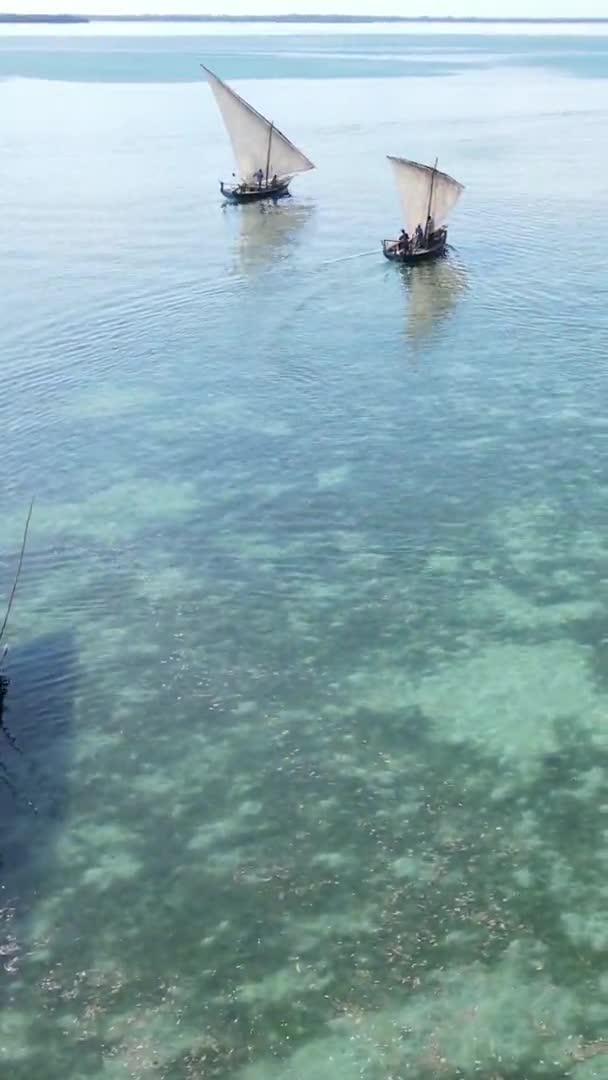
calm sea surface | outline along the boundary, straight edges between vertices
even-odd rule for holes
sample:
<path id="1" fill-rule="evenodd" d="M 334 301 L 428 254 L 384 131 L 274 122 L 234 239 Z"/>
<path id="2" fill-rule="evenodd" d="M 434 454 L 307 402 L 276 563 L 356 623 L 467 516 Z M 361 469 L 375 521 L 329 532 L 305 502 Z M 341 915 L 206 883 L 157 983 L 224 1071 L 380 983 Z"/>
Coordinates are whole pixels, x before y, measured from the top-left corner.
<path id="1" fill-rule="evenodd" d="M 8 1080 L 470 1080 L 595 1080 L 608 1071 L 608 35 L 436 33 L 206 34 L 26 33 L 0 36 L 0 462 L 0 598 L 9 594 L 29 498 L 37 500 L 23 574 L 7 637 L 10 680 L 0 740 L 0 1074 Z M 232 171 L 229 146 L 198 61 L 205 61 L 286 131 L 318 165 L 282 205 L 223 208 L 216 183 Z M 466 184 L 447 261 L 409 274 L 383 261 L 379 243 L 402 225 L 386 153 L 434 159 Z"/>

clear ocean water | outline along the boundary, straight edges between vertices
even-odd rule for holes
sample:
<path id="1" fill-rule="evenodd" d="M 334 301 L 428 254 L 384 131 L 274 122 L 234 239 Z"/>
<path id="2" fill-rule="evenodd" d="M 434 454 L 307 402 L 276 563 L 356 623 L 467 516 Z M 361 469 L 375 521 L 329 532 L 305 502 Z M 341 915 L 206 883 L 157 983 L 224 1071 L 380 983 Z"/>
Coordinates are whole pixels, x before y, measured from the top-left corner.
<path id="1" fill-rule="evenodd" d="M 1 441 L 0 598 L 8 596 L 29 498 L 37 497 L 24 571 L 8 631 L 10 684 L 0 738 L 0 1074 L 8 1080 L 338 1080 L 608 1078 L 608 167 L 608 37 L 604 34 L 256 33 L 194 34 L 8 33 L 0 37 L 0 437 Z M 198 62 L 205 61 L 292 136 L 319 166 L 277 207 L 222 208 L 216 181 L 232 171 L 229 147 Z M 434 159 L 468 186 L 453 223 L 450 259 L 410 275 L 383 261 L 379 243 L 401 225 L 385 153 Z"/>

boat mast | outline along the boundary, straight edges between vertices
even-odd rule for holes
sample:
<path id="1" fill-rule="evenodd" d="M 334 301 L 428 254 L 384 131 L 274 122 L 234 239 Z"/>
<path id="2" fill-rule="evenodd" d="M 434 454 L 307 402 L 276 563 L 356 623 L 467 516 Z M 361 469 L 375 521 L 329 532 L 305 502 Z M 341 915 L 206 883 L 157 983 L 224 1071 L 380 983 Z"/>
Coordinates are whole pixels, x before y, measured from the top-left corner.
<path id="1" fill-rule="evenodd" d="M 272 143 L 272 137 L 274 126 L 272 121 L 270 125 L 269 135 L 267 156 L 266 169 L 266 187 L 268 187 L 269 172 L 270 164 L 271 147 Z"/>
<path id="2" fill-rule="evenodd" d="M 436 158 L 432 173 L 427 214 L 427 217 L 425 225 L 425 238 L 428 242 L 428 221 L 431 214 L 435 180 L 438 163 L 438 158 Z"/>

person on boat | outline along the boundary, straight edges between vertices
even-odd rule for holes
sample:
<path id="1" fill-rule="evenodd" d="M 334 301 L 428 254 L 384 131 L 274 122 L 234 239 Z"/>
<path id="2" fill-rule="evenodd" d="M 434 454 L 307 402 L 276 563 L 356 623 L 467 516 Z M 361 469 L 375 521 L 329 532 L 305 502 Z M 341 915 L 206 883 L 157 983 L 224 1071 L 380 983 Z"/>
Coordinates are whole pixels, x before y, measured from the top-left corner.
<path id="1" fill-rule="evenodd" d="M 425 241 L 424 234 L 422 227 L 419 223 L 415 229 L 414 245 L 417 250 L 424 248 Z"/>
<path id="2" fill-rule="evenodd" d="M 276 173 L 275 173 L 272 178 L 271 183 L 270 185 L 273 190 L 278 187 L 279 183 L 278 178 Z"/>
<path id="3" fill-rule="evenodd" d="M 264 171 L 260 168 L 255 174 L 255 178 L 257 182 L 258 189 L 261 189 L 264 177 Z"/>
<path id="4" fill-rule="evenodd" d="M 425 239 L 428 244 L 431 241 L 434 235 L 435 231 L 434 220 L 430 213 L 427 218 L 425 233 Z"/>
<path id="5" fill-rule="evenodd" d="M 397 245 L 397 248 L 400 254 L 407 255 L 410 251 L 410 239 L 409 235 L 405 229 L 402 229 L 399 238 Z"/>

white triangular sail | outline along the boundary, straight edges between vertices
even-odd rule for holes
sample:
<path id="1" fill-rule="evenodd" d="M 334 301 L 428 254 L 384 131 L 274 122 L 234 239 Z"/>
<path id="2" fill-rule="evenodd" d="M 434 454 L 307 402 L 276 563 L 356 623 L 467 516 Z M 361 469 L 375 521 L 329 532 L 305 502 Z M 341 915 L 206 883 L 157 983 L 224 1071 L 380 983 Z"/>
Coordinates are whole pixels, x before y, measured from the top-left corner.
<path id="1" fill-rule="evenodd" d="M 402 204 L 407 231 L 412 235 L 419 224 L 424 230 L 429 212 L 433 220 L 435 229 L 445 225 L 451 212 L 455 206 L 464 190 L 464 186 L 448 175 L 434 168 L 401 158 L 389 156 Z"/>
<path id="2" fill-rule="evenodd" d="M 257 171 L 261 168 L 265 176 L 283 178 L 314 169 L 314 164 L 271 123 L 207 68 L 201 65 L 206 74 L 231 141 L 241 180 L 252 182 Z"/>

